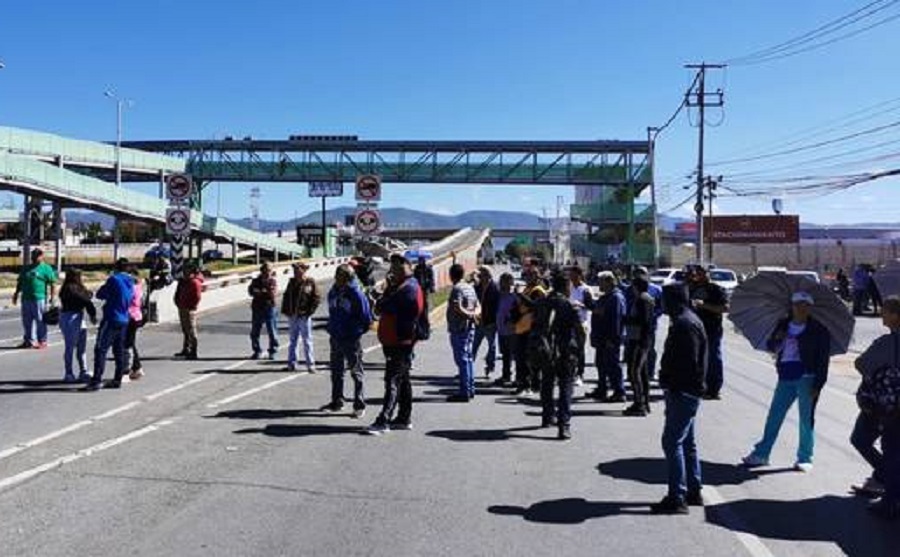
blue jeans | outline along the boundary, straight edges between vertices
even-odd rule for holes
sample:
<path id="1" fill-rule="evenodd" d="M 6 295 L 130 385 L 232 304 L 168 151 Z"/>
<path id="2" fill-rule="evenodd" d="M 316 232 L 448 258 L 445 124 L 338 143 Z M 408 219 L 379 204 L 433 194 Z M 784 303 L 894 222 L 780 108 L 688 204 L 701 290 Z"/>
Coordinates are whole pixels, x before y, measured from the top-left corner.
<path id="1" fill-rule="evenodd" d="M 814 376 L 805 376 L 796 380 L 779 380 L 773 395 L 765 426 L 762 440 L 758 442 L 753 450 L 753 454 L 764 459 L 768 459 L 786 415 L 793 403 L 797 399 L 799 414 L 799 445 L 797 453 L 797 461 L 801 463 L 812 463 L 814 447 L 813 410 L 812 388 L 815 380 Z"/>
<path id="2" fill-rule="evenodd" d="M 354 382 L 354 410 L 366 409 L 364 383 L 364 371 L 362 361 L 362 349 L 359 337 L 346 339 L 338 339 L 330 336 L 330 361 L 332 392 L 331 402 L 342 405 L 344 401 L 344 383 L 347 366 L 349 367 L 351 376 Z"/>
<path id="3" fill-rule="evenodd" d="M 303 339 L 305 362 L 308 367 L 314 367 L 315 361 L 312 333 L 312 320 L 310 316 L 295 316 L 290 318 L 289 327 L 290 325 L 288 356 L 287 361 L 289 366 L 296 365 L 297 357 L 298 340 Z"/>
<path id="4" fill-rule="evenodd" d="M 275 354 L 279 348 L 279 344 L 277 336 L 277 313 L 275 308 L 270 308 L 264 311 L 254 311 L 252 314 L 252 322 L 250 335 L 252 350 L 255 355 L 261 354 L 260 338 L 263 325 L 265 325 L 269 341 L 268 352 L 271 355 Z"/>
<path id="5" fill-rule="evenodd" d="M 471 397 L 475 395 L 473 364 L 472 349 L 474 334 L 472 327 L 460 332 L 450 332 L 450 341 L 453 354 L 454 360 L 459 372 L 459 395 L 465 397 Z"/>
<path id="6" fill-rule="evenodd" d="M 105 370 L 107 352 L 112 347 L 115 363 L 115 380 L 120 381 L 128 365 L 128 359 L 126 351 L 126 345 L 127 323 L 112 322 L 107 319 L 103 319 L 98 330 L 94 354 L 94 372 L 91 382 L 95 384 L 100 383 Z"/>
<path id="7" fill-rule="evenodd" d="M 602 345 L 596 349 L 596 359 L 595 364 L 598 371 L 598 390 L 602 393 L 606 393 L 608 389 L 612 389 L 614 395 L 625 396 L 624 374 L 619 361 L 620 345 L 617 343 L 606 343 L 604 340 Z"/>
<path id="8" fill-rule="evenodd" d="M 44 321 L 43 317 L 46 310 L 47 304 L 46 300 L 23 300 L 21 302 L 21 315 L 24 332 L 23 337 L 25 343 L 47 342 L 48 334 L 47 326 Z"/>
<path id="9" fill-rule="evenodd" d="M 493 372 L 495 367 L 497 330 L 496 324 L 490 324 L 476 327 L 474 335 L 472 354 L 473 361 L 477 359 L 477 355 L 482 342 L 485 338 L 488 344 L 487 353 L 485 359 L 485 368 L 487 373 Z"/>
<path id="10" fill-rule="evenodd" d="M 874 445 L 882 435 L 882 424 L 879 418 L 871 414 L 859 412 L 850 440 L 856 450 L 873 469 L 872 477 L 881 483 L 885 483 L 884 457 L 882 452 L 877 449 Z"/>
<path id="11" fill-rule="evenodd" d="M 84 316 L 82 311 L 76 312 L 61 312 L 59 325 L 64 338 L 64 368 L 66 377 L 74 377 L 72 361 L 73 357 L 77 358 L 79 369 L 81 374 L 87 374 L 86 351 L 87 332 L 83 325 Z"/>
<path id="12" fill-rule="evenodd" d="M 695 420 L 700 404 L 700 398 L 678 392 L 666 391 L 665 396 L 666 407 L 665 412 L 665 423 L 662 438 L 662 445 L 668 466 L 668 496 L 683 500 L 687 492 L 699 492 L 702 487 L 700 461 L 695 438 Z"/>
<path id="13" fill-rule="evenodd" d="M 708 334 L 708 361 L 707 384 L 707 393 L 711 395 L 716 395 L 720 392 L 724 382 L 723 359 L 722 344 L 723 336 L 722 332 Z"/>

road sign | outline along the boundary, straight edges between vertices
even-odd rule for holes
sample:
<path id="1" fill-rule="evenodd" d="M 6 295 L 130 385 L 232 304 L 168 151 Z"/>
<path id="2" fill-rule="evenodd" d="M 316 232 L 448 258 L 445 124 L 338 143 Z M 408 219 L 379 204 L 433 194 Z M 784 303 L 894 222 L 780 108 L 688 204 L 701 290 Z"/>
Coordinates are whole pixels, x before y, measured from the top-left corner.
<path id="1" fill-rule="evenodd" d="M 343 182 L 309 182 L 309 197 L 339 197 L 343 195 Z"/>
<path id="2" fill-rule="evenodd" d="M 166 182 L 167 196 L 170 201 L 174 203 L 187 203 L 190 199 L 193 193 L 193 182 L 190 176 L 186 174 L 172 174 L 166 178 Z"/>
<path id="3" fill-rule="evenodd" d="M 376 175 L 367 174 L 358 176 L 356 182 L 356 200 L 371 203 L 381 201 L 381 178 Z"/>
<path id="4" fill-rule="evenodd" d="M 355 222 L 356 231 L 361 234 L 367 235 L 376 234 L 381 230 L 381 221 L 380 212 L 375 209 L 368 208 L 360 210 L 356 213 Z"/>
<path id="5" fill-rule="evenodd" d="M 175 236 L 181 236 L 188 235 L 190 230 L 190 210 L 185 208 L 168 208 L 166 214 L 166 228 L 167 234 Z"/>

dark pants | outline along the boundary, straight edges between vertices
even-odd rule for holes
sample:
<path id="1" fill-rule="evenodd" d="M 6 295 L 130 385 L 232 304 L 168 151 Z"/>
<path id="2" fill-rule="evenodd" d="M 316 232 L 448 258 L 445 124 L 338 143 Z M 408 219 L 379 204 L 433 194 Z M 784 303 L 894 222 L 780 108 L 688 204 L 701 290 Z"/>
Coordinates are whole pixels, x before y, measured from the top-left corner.
<path id="1" fill-rule="evenodd" d="M 501 335 L 498 337 L 499 345 L 499 349 L 502 360 L 502 372 L 501 379 L 504 381 L 510 381 L 512 378 L 512 366 L 515 344 L 516 335 Z"/>
<path id="2" fill-rule="evenodd" d="M 354 409 L 359 410 L 366 408 L 364 385 L 364 370 L 362 362 L 362 351 L 360 338 L 340 339 L 330 337 L 330 365 L 332 390 L 331 403 L 343 404 L 344 382 L 347 368 L 349 368 L 351 377 L 354 383 Z"/>
<path id="3" fill-rule="evenodd" d="M 667 391 L 665 397 L 666 404 L 664 429 L 662 437 L 662 445 L 668 466 L 668 496 L 683 500 L 687 492 L 699 492 L 702 487 L 700 461 L 695 439 L 695 419 L 700 403 L 699 398 L 677 392 Z"/>
<path id="4" fill-rule="evenodd" d="M 650 380 L 656 380 L 657 377 L 656 368 L 658 356 L 656 348 L 656 331 L 655 329 L 651 332 L 649 341 L 650 347 L 647 357 L 647 364 L 648 376 Z"/>
<path id="5" fill-rule="evenodd" d="M 133 319 L 129 321 L 126 333 L 126 338 L 125 342 L 126 356 L 130 350 L 131 363 L 130 366 L 125 366 L 133 370 L 137 370 L 142 369 L 142 365 L 139 352 L 136 343 L 136 338 L 140 327 L 138 322 Z"/>
<path id="6" fill-rule="evenodd" d="M 413 348 L 410 344 L 405 346 L 384 346 L 383 351 L 385 358 L 385 369 L 384 384 L 385 390 L 383 408 L 377 419 L 378 423 L 386 423 L 390 422 L 395 409 L 397 410 L 396 422 L 410 422 L 412 407 L 412 388 L 410 378 Z"/>
<path id="7" fill-rule="evenodd" d="M 127 366 L 127 355 L 125 345 L 127 323 L 117 323 L 104 319 L 101 323 L 98 330 L 94 354 L 94 372 L 91 383 L 99 384 L 105 371 L 107 352 L 112 348 L 115 361 L 115 380 L 120 382 Z"/>
<path id="8" fill-rule="evenodd" d="M 853 315 L 862 315 L 866 308 L 868 304 L 868 294 L 867 290 L 863 289 L 853 289 Z"/>
<path id="9" fill-rule="evenodd" d="M 894 417 L 883 421 L 881 443 L 883 454 L 883 464 L 885 493 L 884 497 L 887 502 L 900 505 L 900 418 Z"/>
<path id="10" fill-rule="evenodd" d="M 528 357 L 528 345 L 530 333 L 516 335 L 514 344 L 516 367 L 516 388 L 521 388 L 538 390 L 539 385 L 533 385 L 533 372 L 531 363 Z"/>
<path id="11" fill-rule="evenodd" d="M 569 425 L 571 417 L 571 409 L 574 373 L 574 362 L 566 362 L 555 364 L 544 370 L 540 394 L 542 406 L 542 419 L 547 422 L 555 415 L 560 426 Z M 555 409 L 553 393 L 555 384 L 559 384 L 559 398 Z"/>
<path id="12" fill-rule="evenodd" d="M 578 348 L 577 361 L 577 367 L 574 373 L 579 377 L 583 377 L 585 372 L 586 362 L 586 355 L 587 331 L 585 325 L 582 324 L 576 327 L 575 331 Z"/>
<path id="13" fill-rule="evenodd" d="M 633 402 L 637 405 L 649 408 L 649 392 L 650 384 L 648 366 L 648 359 L 649 347 L 642 347 L 638 342 L 627 342 L 625 351 L 629 382 L 631 384 L 633 396 Z"/>
<path id="14" fill-rule="evenodd" d="M 495 370 L 496 351 L 497 325 L 494 323 L 483 325 L 476 327 L 474 334 L 472 353 L 472 358 L 473 364 L 477 359 L 477 355 L 480 347 L 483 341 L 487 341 L 487 353 L 485 357 L 485 369 L 487 374 L 491 373 Z"/>
<path id="15" fill-rule="evenodd" d="M 708 342 L 708 360 L 707 383 L 707 393 L 710 395 L 718 395 L 722 388 L 724 381 L 724 368 L 722 348 L 723 332 L 719 331 L 717 332 L 707 332 Z"/>
<path id="16" fill-rule="evenodd" d="M 882 435 L 881 421 L 876 417 L 871 414 L 860 412 L 858 416 L 850 439 L 851 443 L 856 450 L 873 469 L 872 477 L 883 484 L 885 480 L 884 473 L 884 460 L 882 452 L 875 447 L 875 444 Z"/>
<path id="17" fill-rule="evenodd" d="M 252 350 L 255 355 L 261 354 L 261 350 L 260 339 L 262 327 L 265 326 L 268 337 L 268 352 L 271 356 L 276 353 L 279 347 L 279 342 L 277 336 L 277 313 L 275 308 L 269 308 L 265 310 L 254 310 L 252 313 L 252 320 L 250 336 Z"/>
<path id="18" fill-rule="evenodd" d="M 617 343 L 611 343 L 603 342 L 600 346 L 596 348 L 596 365 L 598 372 L 598 385 L 597 389 L 601 395 L 606 394 L 611 388 L 614 395 L 625 396 L 624 378 L 622 370 L 619 360 L 620 345 Z"/>

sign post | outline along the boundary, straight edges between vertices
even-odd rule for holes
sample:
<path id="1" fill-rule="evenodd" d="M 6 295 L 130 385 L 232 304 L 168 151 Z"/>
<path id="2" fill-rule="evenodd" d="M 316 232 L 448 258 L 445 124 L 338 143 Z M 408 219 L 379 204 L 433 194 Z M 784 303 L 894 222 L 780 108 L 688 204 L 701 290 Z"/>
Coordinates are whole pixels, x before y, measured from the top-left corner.
<path id="1" fill-rule="evenodd" d="M 357 210 L 355 221 L 356 231 L 365 236 L 377 235 L 381 228 L 381 218 L 380 213 L 376 208 L 362 207 Z"/>
<path id="2" fill-rule="evenodd" d="M 191 216 L 190 203 L 194 193 L 194 184 L 190 175 L 184 174 L 172 174 L 166 178 L 166 191 L 170 206 L 166 212 L 166 229 L 171 250 L 172 276 L 177 279 L 183 278 L 184 248 L 185 241 L 190 239 Z"/>
<path id="3" fill-rule="evenodd" d="M 343 182 L 309 182 L 309 197 L 321 197 L 321 230 L 323 257 L 327 257 L 327 235 L 326 212 L 326 197 L 339 197 L 343 195 Z"/>

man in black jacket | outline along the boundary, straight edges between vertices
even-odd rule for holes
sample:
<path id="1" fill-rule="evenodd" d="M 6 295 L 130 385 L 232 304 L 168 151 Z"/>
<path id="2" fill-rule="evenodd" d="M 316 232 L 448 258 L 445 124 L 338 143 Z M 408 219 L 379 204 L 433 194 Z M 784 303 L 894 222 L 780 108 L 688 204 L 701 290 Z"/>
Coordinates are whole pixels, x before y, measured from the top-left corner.
<path id="1" fill-rule="evenodd" d="M 500 293 L 499 288 L 493 279 L 491 269 L 486 266 L 480 266 L 478 272 L 478 281 L 475 285 L 475 289 L 481 308 L 481 316 L 476 326 L 472 352 L 473 363 L 477 358 L 477 354 L 483 341 L 487 341 L 487 353 L 485 357 L 485 376 L 489 377 L 495 368 L 497 328 L 496 317 Z"/>
<path id="2" fill-rule="evenodd" d="M 700 460 L 695 441 L 695 419 L 706 385 L 708 340 L 702 322 L 692 310 L 688 309 L 689 303 L 688 293 L 682 284 L 673 284 L 665 287 L 663 292 L 664 308 L 670 319 L 670 325 L 661 362 L 660 383 L 665 390 L 666 413 L 662 442 L 668 466 L 668 494 L 658 503 L 651 506 L 653 514 L 688 514 L 688 505 L 702 505 Z"/>

